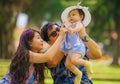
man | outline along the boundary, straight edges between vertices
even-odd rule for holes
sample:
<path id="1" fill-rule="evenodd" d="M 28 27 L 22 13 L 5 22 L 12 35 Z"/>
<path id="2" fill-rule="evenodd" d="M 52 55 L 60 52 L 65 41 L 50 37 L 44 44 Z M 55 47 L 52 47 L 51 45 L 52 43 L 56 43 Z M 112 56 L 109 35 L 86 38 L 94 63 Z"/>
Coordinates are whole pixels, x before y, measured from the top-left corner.
<path id="1" fill-rule="evenodd" d="M 54 84 L 74 84 L 74 76 L 75 78 L 74 74 L 73 74 L 67 69 L 66 68 L 64 62 L 65 64 L 66 57 L 62 51 L 60 49 L 56 54 L 56 56 L 47 63 L 47 65 L 49 68 L 51 72 L 52 77 L 54 81 Z M 88 60 L 89 58 L 92 59 L 97 59 L 101 57 L 101 53 L 100 49 L 94 40 L 91 39 L 87 34 L 85 30 L 85 28 L 82 28 L 79 33 L 80 35 L 80 36 L 85 43 L 87 47 L 86 53 L 86 57 L 84 59 Z M 44 25 L 41 29 L 41 36 L 43 39 L 43 40 L 47 42 L 50 46 L 53 45 L 59 35 L 59 30 L 60 26 L 58 24 L 52 23 L 48 23 Z M 83 75 L 82 74 L 81 84 L 92 84 L 92 81 L 88 79 L 87 73 L 86 72 L 85 67 L 81 66 L 78 66 L 78 69 L 81 70 Z"/>

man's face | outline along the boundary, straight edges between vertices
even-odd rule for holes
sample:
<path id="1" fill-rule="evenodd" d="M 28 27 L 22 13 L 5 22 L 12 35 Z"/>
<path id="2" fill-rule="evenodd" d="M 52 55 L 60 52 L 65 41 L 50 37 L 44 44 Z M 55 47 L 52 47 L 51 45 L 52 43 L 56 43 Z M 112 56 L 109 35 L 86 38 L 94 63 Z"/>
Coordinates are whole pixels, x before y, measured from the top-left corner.
<path id="1" fill-rule="evenodd" d="M 51 29 L 49 30 L 48 28 L 48 35 L 49 39 L 48 43 L 51 44 L 53 44 L 55 42 L 59 35 L 59 27 L 57 25 L 53 25 Z"/>

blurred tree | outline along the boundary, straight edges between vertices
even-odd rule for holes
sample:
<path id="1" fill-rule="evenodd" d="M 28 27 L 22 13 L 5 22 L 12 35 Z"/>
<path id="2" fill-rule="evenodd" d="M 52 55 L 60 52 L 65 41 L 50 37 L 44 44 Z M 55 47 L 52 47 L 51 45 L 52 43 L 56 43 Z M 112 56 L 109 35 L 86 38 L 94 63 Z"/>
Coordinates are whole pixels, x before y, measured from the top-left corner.
<path id="1" fill-rule="evenodd" d="M 60 15 L 63 9 L 62 5 L 61 4 L 61 0 L 49 0 L 51 1 L 47 0 L 42 1 L 44 0 L 39 1 L 41 0 L 36 0 L 32 2 L 31 6 L 25 8 L 23 12 L 26 12 L 29 16 L 30 17 L 29 22 L 30 26 L 32 24 L 39 26 L 40 26 L 40 25 L 42 22 L 47 20 L 48 21 L 56 21 L 60 20 Z"/>
<path id="2" fill-rule="evenodd" d="M 11 58 L 9 57 L 13 56 L 14 51 L 13 42 L 13 32 L 15 28 L 16 24 L 15 26 L 17 15 L 22 12 L 27 13 L 29 16 L 29 25 L 33 24 L 39 26 L 40 26 L 41 23 L 46 20 L 49 21 L 55 21 L 60 20 L 57 18 L 60 18 L 60 15 L 57 15 L 61 13 L 62 9 L 62 4 L 61 6 L 60 0 L 34 0 L 36 1 L 30 0 L 0 0 L 0 35 L 1 33 L 0 38 L 0 58 Z"/>
<path id="3" fill-rule="evenodd" d="M 113 1 L 105 0 L 92 0 L 96 3 L 90 7 L 93 9 L 91 9 L 92 11 L 92 20 L 91 24 L 92 24 L 90 31 L 90 34 L 94 37 L 99 41 L 103 41 L 103 42 L 105 45 L 105 50 L 107 50 L 113 57 L 113 62 L 112 64 L 118 65 L 119 58 L 120 56 L 120 51 L 119 53 L 120 49 L 119 47 L 120 45 L 120 24 L 119 26 L 120 22 L 120 4 L 119 6 L 120 1 L 118 0 L 111 0 Z"/>
<path id="4" fill-rule="evenodd" d="M 30 0 L 0 0 L 0 40 L 0 58 L 7 58 L 11 57 L 14 51 L 13 42 L 13 36 L 12 36 L 15 25 L 17 15 L 21 12 L 27 13 L 29 17 L 29 25 L 35 24 L 34 25 L 40 26 L 42 22 L 46 20 L 49 21 L 60 21 L 60 16 L 63 10 L 67 7 L 72 5 L 76 5 L 79 1 L 82 1 L 81 5 L 88 6 L 92 16 L 92 20 L 89 26 L 88 27 L 90 28 L 87 29 L 91 36 L 97 41 L 103 41 L 103 42 L 105 45 L 105 49 L 113 54 L 114 58 L 113 64 L 118 64 L 118 60 L 120 53 L 119 54 L 120 49 L 118 48 L 120 45 L 120 32 L 119 34 L 120 28 L 119 22 L 120 24 L 120 10 L 119 0 L 114 0 L 110 1 L 106 0 L 34 0 L 36 1 Z"/>
<path id="5" fill-rule="evenodd" d="M 0 35 L 1 33 L 0 37 L 0 41 L 1 39 L 0 44 L 0 58 L 11 58 L 9 57 L 13 56 L 14 49 L 13 44 L 13 38 L 12 34 L 13 36 L 13 31 L 15 27 L 15 23 L 17 15 L 17 14 L 21 12 L 25 5 L 25 4 L 27 5 L 32 1 L 30 0 L 0 0 Z"/>

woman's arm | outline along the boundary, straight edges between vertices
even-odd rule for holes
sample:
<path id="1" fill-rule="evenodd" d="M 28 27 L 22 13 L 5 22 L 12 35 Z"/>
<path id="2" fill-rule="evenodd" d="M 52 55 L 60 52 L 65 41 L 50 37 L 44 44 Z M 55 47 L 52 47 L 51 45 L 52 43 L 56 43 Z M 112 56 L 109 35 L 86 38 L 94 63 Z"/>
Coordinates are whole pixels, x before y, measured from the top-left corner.
<path id="1" fill-rule="evenodd" d="M 52 59 L 47 62 L 47 65 L 50 69 L 52 67 L 56 67 L 58 64 L 62 59 L 64 55 L 64 53 L 60 50 L 62 49 L 59 49 L 55 56 L 52 58 L 54 59 Z"/>
<path id="2" fill-rule="evenodd" d="M 42 54 L 32 52 L 31 50 L 30 53 L 30 57 L 29 61 L 33 63 L 43 63 L 47 62 L 52 59 L 53 59 L 53 58 L 56 54 L 60 48 L 61 43 L 63 38 L 66 31 L 66 29 L 62 28 L 60 30 L 59 36 L 55 42 L 47 51 L 48 52 L 42 53 L 44 54 L 40 53 Z"/>

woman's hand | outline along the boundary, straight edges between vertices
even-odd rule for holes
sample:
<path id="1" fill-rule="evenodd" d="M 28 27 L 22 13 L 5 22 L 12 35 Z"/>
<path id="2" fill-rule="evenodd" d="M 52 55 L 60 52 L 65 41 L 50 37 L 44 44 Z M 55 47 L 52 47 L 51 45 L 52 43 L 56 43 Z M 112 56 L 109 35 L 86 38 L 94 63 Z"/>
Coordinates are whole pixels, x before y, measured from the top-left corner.
<path id="1" fill-rule="evenodd" d="M 64 27 L 65 21 L 61 26 L 60 30 L 59 35 L 64 36 L 67 31 L 66 27 L 65 29 Z"/>

